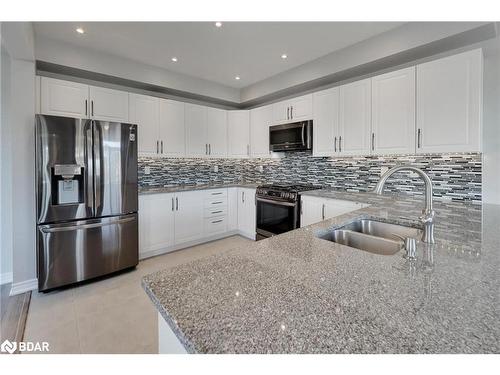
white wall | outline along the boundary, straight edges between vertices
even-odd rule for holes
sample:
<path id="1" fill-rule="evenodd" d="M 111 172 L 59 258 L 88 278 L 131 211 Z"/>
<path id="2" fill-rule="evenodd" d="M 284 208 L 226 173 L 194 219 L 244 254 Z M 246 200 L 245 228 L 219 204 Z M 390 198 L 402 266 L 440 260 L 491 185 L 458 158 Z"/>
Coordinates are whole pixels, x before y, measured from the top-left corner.
<path id="1" fill-rule="evenodd" d="M 36 35 L 35 44 L 35 55 L 37 60 L 43 61 L 97 73 L 105 74 L 117 77 L 169 88 L 237 103 L 240 103 L 240 90 L 213 82 L 201 79 L 136 62 L 108 54 L 74 46 L 70 44 L 42 37 Z"/>
<path id="2" fill-rule="evenodd" d="M 11 141 L 9 121 L 10 101 L 10 84 L 11 70 L 10 57 L 2 44 L 1 53 L 1 65 L 0 86 L 1 84 L 0 115 L 0 284 L 8 283 L 12 281 L 12 204 L 11 196 L 12 192 L 12 186 L 10 177 L 11 173 Z"/>
<path id="3" fill-rule="evenodd" d="M 495 204 L 500 204 L 500 37 L 483 44 L 484 58 L 483 104 L 483 202 Z"/>
<path id="4" fill-rule="evenodd" d="M 1 23 L 2 55 L 2 71 L 2 102 L 5 106 L 2 111 L 1 142 L 1 189 L 0 193 L 2 229 L 1 228 L 2 258 L 12 265 L 12 295 L 36 288 L 35 218 L 34 159 L 34 125 L 35 103 L 35 67 L 33 45 L 33 31 L 30 23 Z"/>

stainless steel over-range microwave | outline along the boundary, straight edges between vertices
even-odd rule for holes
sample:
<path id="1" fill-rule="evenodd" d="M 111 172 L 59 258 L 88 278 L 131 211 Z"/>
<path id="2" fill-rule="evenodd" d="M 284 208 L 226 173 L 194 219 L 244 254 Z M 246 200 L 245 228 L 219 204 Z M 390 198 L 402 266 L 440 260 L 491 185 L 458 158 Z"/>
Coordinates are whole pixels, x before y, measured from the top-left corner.
<path id="1" fill-rule="evenodd" d="M 304 121 L 272 126 L 269 127 L 270 151 L 276 152 L 291 151 L 303 151 L 312 149 L 312 140 L 313 124 L 312 119 L 308 121 Z"/>

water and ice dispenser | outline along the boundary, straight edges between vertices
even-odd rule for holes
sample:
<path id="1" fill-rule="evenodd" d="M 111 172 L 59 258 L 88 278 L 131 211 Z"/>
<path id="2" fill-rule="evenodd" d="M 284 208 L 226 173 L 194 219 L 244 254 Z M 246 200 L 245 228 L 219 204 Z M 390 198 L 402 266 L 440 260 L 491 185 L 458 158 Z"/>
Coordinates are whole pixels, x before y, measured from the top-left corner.
<path id="1" fill-rule="evenodd" d="M 52 181 L 53 191 L 57 192 L 53 196 L 53 204 L 57 205 L 72 204 L 77 204 L 82 203 L 84 198 L 83 193 L 84 179 L 83 181 L 84 172 L 83 174 L 84 167 L 76 164 L 57 164 L 52 169 Z"/>

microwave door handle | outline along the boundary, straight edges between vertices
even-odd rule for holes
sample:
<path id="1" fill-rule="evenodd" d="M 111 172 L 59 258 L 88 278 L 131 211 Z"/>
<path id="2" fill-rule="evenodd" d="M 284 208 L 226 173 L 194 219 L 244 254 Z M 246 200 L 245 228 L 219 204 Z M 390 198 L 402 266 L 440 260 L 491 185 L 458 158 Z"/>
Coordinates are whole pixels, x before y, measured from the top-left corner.
<path id="1" fill-rule="evenodd" d="M 302 126 L 301 136 L 302 140 L 302 146 L 306 147 L 305 138 L 305 123 L 303 123 Z"/>

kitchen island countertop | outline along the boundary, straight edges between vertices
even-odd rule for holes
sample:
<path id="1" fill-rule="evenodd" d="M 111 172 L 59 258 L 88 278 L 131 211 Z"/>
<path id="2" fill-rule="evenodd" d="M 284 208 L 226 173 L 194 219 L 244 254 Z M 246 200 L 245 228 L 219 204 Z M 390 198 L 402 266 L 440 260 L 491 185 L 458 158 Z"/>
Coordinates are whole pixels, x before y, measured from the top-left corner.
<path id="1" fill-rule="evenodd" d="M 237 247 L 228 251 L 146 276 L 142 282 L 145 290 L 186 351 L 194 353 L 500 353 L 500 253 L 500 206 L 436 202 L 435 245 L 428 245 L 418 242 L 416 262 L 403 258 L 403 251 L 391 256 L 377 255 L 320 239 L 316 235 L 359 217 L 372 217 L 385 221 L 415 225 L 423 205 L 422 198 L 380 196 L 369 193 L 349 193 L 325 189 L 304 194 L 369 203 L 369 207 L 264 240 Z"/>

